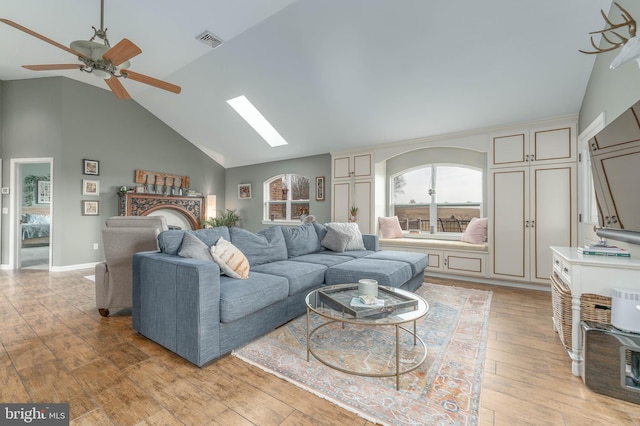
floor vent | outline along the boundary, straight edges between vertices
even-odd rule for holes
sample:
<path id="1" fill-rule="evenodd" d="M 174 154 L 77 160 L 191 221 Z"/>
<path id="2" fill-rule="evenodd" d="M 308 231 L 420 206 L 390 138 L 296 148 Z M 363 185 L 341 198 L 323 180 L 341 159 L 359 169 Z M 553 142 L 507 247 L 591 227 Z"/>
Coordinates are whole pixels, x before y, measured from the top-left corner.
<path id="1" fill-rule="evenodd" d="M 203 33 L 196 37 L 196 39 L 209 46 L 212 48 L 215 48 L 221 45 L 224 42 L 208 31 L 203 32 Z"/>

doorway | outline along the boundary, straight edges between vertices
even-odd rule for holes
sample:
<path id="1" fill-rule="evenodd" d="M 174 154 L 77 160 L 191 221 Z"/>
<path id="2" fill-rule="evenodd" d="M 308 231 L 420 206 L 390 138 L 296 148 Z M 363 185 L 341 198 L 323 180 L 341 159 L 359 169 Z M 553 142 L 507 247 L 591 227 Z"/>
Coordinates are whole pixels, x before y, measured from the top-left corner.
<path id="1" fill-rule="evenodd" d="M 14 269 L 50 270 L 51 265 L 52 239 L 52 204 L 53 200 L 52 159 L 48 158 L 29 158 L 25 159 L 11 159 L 12 192 L 10 221 L 11 219 L 12 249 L 10 255 L 10 263 Z"/>

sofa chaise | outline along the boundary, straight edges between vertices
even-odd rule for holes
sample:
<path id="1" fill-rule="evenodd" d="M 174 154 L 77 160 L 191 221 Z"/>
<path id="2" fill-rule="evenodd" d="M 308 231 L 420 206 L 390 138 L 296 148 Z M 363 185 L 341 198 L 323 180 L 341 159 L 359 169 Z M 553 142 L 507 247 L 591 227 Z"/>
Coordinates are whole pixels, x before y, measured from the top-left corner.
<path id="1" fill-rule="evenodd" d="M 136 253 L 133 258 L 133 297 L 132 316 L 133 328 L 139 333 L 200 367 L 213 360 L 299 316 L 306 311 L 305 297 L 311 291 L 325 285 L 355 282 L 364 278 L 376 279 L 379 284 L 414 291 L 423 283 L 427 259 L 425 254 L 378 250 L 378 237 L 374 235 L 346 235 L 352 239 L 343 245 L 345 235 L 331 225 L 309 223 L 297 227 L 273 226 L 257 233 L 234 227 L 222 227 L 194 230 L 167 230 L 158 235 L 159 251 Z M 250 268 L 247 279 L 239 279 L 223 274 L 217 262 L 202 258 L 184 257 L 186 241 L 192 241 L 194 235 L 208 249 L 224 239 L 229 242 L 245 256 Z M 325 244 L 334 236 L 339 235 L 340 244 Z M 326 249 L 327 245 L 335 250 Z"/>

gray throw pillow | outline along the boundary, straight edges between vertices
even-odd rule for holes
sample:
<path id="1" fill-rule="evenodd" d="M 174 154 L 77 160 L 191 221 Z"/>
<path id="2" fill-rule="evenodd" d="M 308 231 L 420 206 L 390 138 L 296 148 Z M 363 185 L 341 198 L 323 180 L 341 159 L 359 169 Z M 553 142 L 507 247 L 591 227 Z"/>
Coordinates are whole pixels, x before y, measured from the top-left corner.
<path id="1" fill-rule="evenodd" d="M 182 257 L 190 258 L 214 262 L 214 260 L 211 254 L 210 249 L 204 242 L 197 237 L 191 233 L 184 233 L 182 244 L 177 254 Z"/>
<path id="2" fill-rule="evenodd" d="M 328 229 L 333 228 L 341 232 L 348 234 L 350 238 L 349 239 L 346 246 L 345 251 L 350 251 L 365 250 L 365 248 L 362 235 L 357 224 L 355 223 L 349 223 L 333 222 L 327 224 Z"/>
<path id="3" fill-rule="evenodd" d="M 348 244 L 351 239 L 351 235 L 333 227 L 328 227 L 326 235 L 322 241 L 321 240 L 321 245 L 326 248 L 335 252 L 344 252 Z"/>

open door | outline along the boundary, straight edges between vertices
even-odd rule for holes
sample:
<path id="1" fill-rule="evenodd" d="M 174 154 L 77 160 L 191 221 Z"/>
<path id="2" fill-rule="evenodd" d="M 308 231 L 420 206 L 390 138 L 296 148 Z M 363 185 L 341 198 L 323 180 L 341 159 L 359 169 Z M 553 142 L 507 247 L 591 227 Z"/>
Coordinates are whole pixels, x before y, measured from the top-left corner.
<path id="1" fill-rule="evenodd" d="M 51 265 L 53 184 L 52 179 L 52 160 L 48 158 L 11 159 L 12 174 L 11 219 L 13 235 L 12 253 L 10 253 L 10 263 L 14 269 L 33 269 L 50 270 Z"/>

